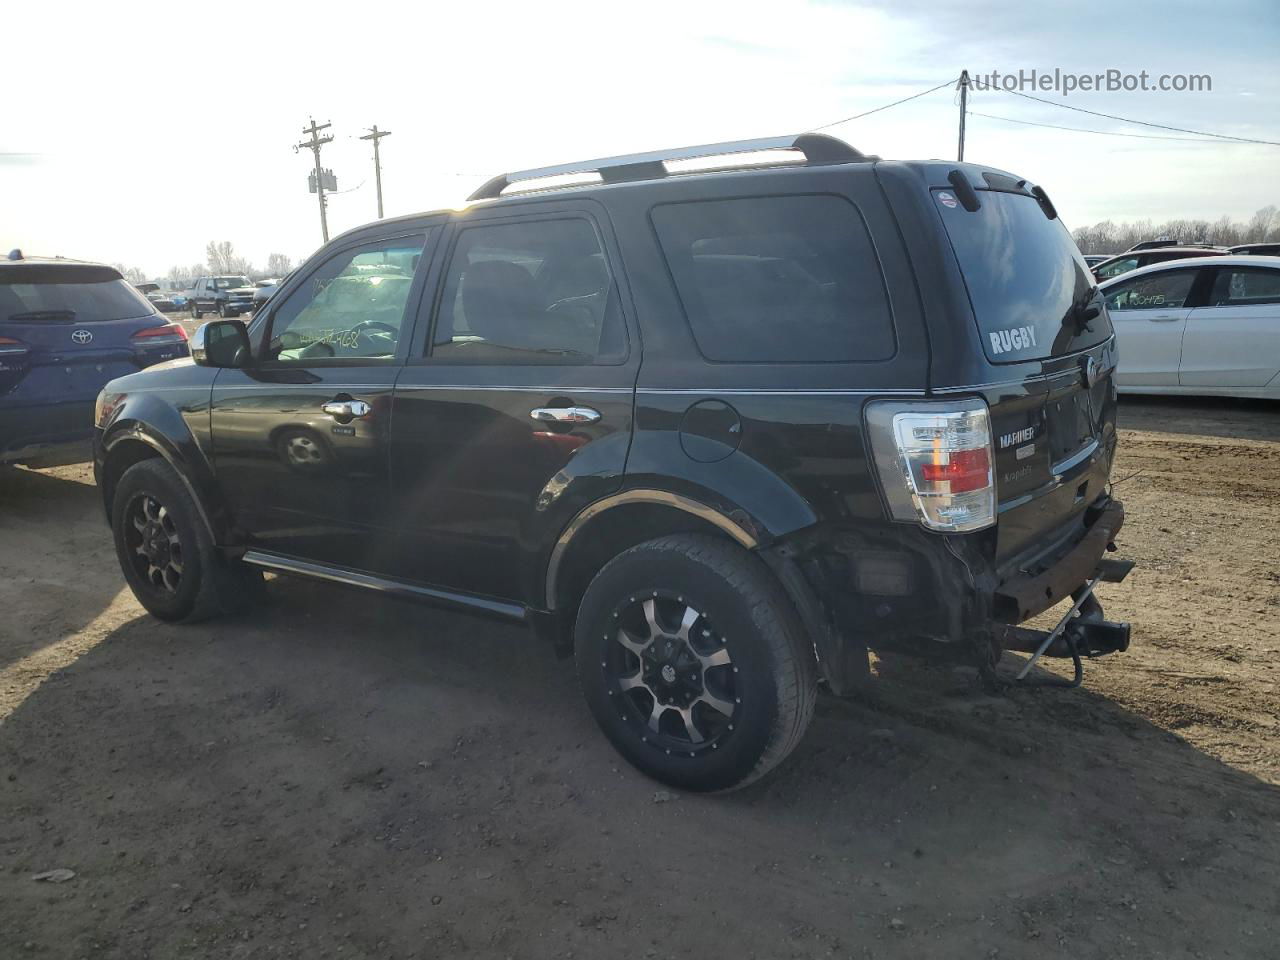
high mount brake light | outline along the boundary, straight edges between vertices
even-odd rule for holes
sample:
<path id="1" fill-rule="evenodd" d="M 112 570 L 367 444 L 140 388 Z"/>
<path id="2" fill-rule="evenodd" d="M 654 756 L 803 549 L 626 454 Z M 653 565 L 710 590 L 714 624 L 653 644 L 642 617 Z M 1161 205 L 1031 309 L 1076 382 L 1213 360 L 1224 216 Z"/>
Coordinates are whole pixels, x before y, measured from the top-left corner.
<path id="1" fill-rule="evenodd" d="M 969 532 L 994 525 L 996 504 L 990 419 L 985 402 L 977 399 L 951 402 L 872 402 L 867 409 L 867 425 L 883 492 L 895 520 L 920 522 L 927 529 L 944 532 Z"/>
<path id="2" fill-rule="evenodd" d="M 188 341 L 188 336 L 185 329 L 179 323 L 171 322 L 162 325 L 145 328 L 136 332 L 131 336 L 131 340 L 149 340 L 153 338 L 163 337 L 175 340 Z"/>

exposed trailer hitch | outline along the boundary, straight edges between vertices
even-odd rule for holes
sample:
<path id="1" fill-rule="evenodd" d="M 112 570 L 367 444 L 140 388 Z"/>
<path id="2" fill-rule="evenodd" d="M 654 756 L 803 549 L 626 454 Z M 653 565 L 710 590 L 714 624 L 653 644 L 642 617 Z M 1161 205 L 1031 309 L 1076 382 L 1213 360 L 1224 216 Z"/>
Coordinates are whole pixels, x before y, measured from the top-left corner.
<path id="1" fill-rule="evenodd" d="M 1135 562 L 1108 558 L 1100 561 L 1093 575 L 1083 586 L 1072 592 L 1073 604 L 1053 629 L 1049 632 L 1014 626 L 1005 627 L 1001 646 L 1007 650 L 1033 653 L 1014 680 L 1031 685 L 1058 686 L 1073 688 L 1081 684 L 1083 677 L 1082 655 L 1092 658 L 1128 649 L 1130 638 L 1130 624 L 1105 620 L 1101 606 L 1093 592 L 1099 582 L 1122 582 L 1133 567 Z M 1027 680 L 1028 674 L 1042 656 L 1071 657 L 1075 675 L 1070 682 L 1056 677 Z"/>

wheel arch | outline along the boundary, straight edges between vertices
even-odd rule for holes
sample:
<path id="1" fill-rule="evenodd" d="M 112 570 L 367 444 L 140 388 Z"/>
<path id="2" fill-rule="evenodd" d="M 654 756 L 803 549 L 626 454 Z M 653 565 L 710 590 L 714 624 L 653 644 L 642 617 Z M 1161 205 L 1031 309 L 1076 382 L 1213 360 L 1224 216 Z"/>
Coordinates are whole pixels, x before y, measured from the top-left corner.
<path id="1" fill-rule="evenodd" d="M 116 485 L 125 472 L 135 464 L 150 459 L 163 459 L 174 471 L 187 489 L 197 509 L 200 520 L 215 544 L 222 542 L 217 525 L 207 506 L 207 497 L 202 494 L 199 480 L 192 476 L 192 470 L 188 460 L 171 440 L 142 422 L 116 422 L 111 432 L 103 441 L 101 463 L 98 478 L 107 515 L 110 520 Z"/>

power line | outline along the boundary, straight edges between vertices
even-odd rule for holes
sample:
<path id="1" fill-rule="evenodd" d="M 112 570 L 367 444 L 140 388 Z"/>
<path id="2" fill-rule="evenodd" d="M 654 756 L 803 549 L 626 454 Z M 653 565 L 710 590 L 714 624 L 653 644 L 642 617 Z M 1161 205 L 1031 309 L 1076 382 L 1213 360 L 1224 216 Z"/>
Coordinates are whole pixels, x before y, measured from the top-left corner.
<path id="1" fill-rule="evenodd" d="M 951 78 L 946 81 L 933 87 L 893 102 L 833 122 L 809 128 L 811 132 L 828 128 L 843 123 L 858 119 L 899 105 L 924 96 L 951 85 L 956 82 L 958 78 Z"/>
<path id="2" fill-rule="evenodd" d="M 1102 135 L 1155 140 L 1203 143 L 1215 143 L 1212 139 L 1189 137 L 1179 137 L 1152 135 L 1096 130 L 1022 120 L 969 110 L 969 115 L 994 119 L 1010 123 L 1068 131 Z"/>
<path id="3" fill-rule="evenodd" d="M 1272 141 L 1239 137 L 1166 125 L 1108 114 L 1074 106 L 1012 90 L 999 90 L 1001 92 L 1057 107 L 1117 121 L 1205 137 L 1255 144 L 1280 146 L 1280 141 Z"/>

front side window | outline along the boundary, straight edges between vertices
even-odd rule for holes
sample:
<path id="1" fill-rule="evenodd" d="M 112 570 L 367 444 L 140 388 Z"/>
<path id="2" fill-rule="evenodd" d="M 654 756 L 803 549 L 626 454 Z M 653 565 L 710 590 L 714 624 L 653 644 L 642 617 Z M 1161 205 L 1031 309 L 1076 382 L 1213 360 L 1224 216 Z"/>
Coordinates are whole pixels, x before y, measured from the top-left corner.
<path id="1" fill-rule="evenodd" d="M 1114 277 L 1130 271 L 1136 268 L 1138 262 L 1136 258 L 1124 258 L 1101 267 L 1095 272 L 1099 279 L 1104 279 Z"/>
<path id="2" fill-rule="evenodd" d="M 862 362 L 886 360 L 896 352 L 896 340 L 885 285 L 869 233 L 856 207 L 841 197 L 816 195 L 741 198 L 659 205 L 650 214 L 699 350 L 708 360 L 726 362 Z"/>
<path id="3" fill-rule="evenodd" d="M 1196 271 L 1192 270 L 1176 270 L 1137 278 L 1118 284 L 1106 294 L 1107 309 L 1114 311 L 1146 309 L 1179 308 L 1183 306 L 1190 292 Z"/>
<path id="4" fill-rule="evenodd" d="M 1275 304 L 1280 303 L 1280 269 L 1274 269 L 1238 267 L 1219 269 L 1209 301 L 1212 306 L 1241 306 Z"/>
<path id="5" fill-rule="evenodd" d="M 600 239 L 592 223 L 579 217 L 476 225 L 461 228 L 448 266 L 433 339 L 432 358 L 445 361 L 509 364 L 615 362 L 625 355 L 626 341 L 616 291 Z"/>
<path id="6" fill-rule="evenodd" d="M 265 359 L 287 364 L 332 360 L 388 360 L 394 357 L 401 338 L 409 292 L 422 252 L 425 238 L 422 234 L 360 246 L 333 255 L 285 299 L 273 316 Z"/>

